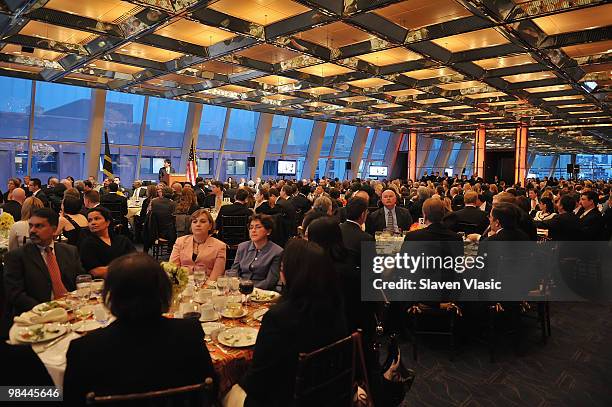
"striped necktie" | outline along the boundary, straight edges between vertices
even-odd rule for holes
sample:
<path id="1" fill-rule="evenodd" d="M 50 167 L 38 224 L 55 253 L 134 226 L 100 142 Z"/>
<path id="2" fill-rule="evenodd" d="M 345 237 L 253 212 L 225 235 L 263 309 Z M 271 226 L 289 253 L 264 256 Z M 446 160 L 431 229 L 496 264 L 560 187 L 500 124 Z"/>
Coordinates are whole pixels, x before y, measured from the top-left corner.
<path id="1" fill-rule="evenodd" d="M 64 296 L 67 294 L 67 290 L 62 282 L 60 270 L 56 257 L 51 246 L 47 246 L 45 249 L 46 255 L 46 262 L 49 273 L 51 278 L 53 295 L 54 299 L 56 299 Z"/>
<path id="2" fill-rule="evenodd" d="M 395 231 L 394 219 L 392 210 L 387 209 L 387 220 L 386 229 L 390 231 Z"/>

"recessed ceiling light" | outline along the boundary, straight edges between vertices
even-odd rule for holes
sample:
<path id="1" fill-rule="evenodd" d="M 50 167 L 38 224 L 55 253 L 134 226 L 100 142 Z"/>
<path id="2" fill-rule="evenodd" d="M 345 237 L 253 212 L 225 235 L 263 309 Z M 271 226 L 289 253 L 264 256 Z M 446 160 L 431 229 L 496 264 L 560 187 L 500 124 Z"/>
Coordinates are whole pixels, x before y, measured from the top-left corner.
<path id="1" fill-rule="evenodd" d="M 129 50 L 125 48 L 121 48 L 120 51 L 124 51 L 125 52 Z"/>

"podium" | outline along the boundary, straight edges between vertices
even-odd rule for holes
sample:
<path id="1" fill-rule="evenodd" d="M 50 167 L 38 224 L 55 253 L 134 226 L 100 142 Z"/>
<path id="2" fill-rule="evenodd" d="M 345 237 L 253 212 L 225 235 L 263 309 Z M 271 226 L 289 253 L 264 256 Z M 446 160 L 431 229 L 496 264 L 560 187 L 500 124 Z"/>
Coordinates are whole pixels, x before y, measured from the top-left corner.
<path id="1" fill-rule="evenodd" d="M 163 177 L 162 181 L 163 181 L 169 186 L 170 186 L 175 182 L 183 183 L 188 182 L 187 179 L 186 174 L 181 174 L 173 173 L 171 174 L 167 174 Z"/>

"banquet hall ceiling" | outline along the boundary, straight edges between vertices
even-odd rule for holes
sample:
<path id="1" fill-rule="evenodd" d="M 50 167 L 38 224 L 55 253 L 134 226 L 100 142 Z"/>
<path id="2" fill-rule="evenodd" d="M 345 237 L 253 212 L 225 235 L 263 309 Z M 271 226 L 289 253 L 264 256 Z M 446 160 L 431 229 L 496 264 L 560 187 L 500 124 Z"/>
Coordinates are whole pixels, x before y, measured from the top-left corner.
<path id="1" fill-rule="evenodd" d="M 536 150 L 612 152 L 612 117 L 610 111 L 610 91 L 612 72 L 612 4 L 604 0 L 404 0 L 206 0 L 0 0 L 0 75 L 48 81 L 266 112 L 401 131 L 415 130 L 455 139 L 473 139 L 473 130 L 480 125 L 493 129 L 489 140 L 493 147 L 503 146 L 519 123 L 529 124 Z"/>

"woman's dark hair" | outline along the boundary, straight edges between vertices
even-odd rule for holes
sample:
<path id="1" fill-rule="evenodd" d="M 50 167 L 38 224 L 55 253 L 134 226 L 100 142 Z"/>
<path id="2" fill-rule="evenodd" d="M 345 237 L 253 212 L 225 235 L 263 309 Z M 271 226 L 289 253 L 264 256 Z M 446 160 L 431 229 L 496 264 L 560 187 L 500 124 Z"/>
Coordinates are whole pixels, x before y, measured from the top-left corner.
<path id="1" fill-rule="evenodd" d="M 108 221 L 112 222 L 113 218 L 112 219 L 112 214 L 109 209 L 106 208 L 101 206 L 98 206 L 93 208 L 89 209 L 87 213 L 88 215 L 93 212 L 96 212 L 100 213 L 103 218 L 107 221 Z"/>
<path id="2" fill-rule="evenodd" d="M 312 221 L 308 227 L 308 240 L 316 243 L 323 248 L 333 261 L 343 261 L 346 256 L 346 249 L 343 244 L 342 235 L 338 219 L 334 217 L 325 216 Z"/>
<path id="3" fill-rule="evenodd" d="M 301 239 L 291 239 L 284 248 L 282 259 L 282 268 L 286 282 L 286 294 L 283 300 L 299 302 L 315 302 L 319 300 L 341 303 L 341 296 L 339 292 L 338 278 L 330 258 L 318 244 Z"/>
<path id="4" fill-rule="evenodd" d="M 82 203 L 80 199 L 78 199 L 68 196 L 70 197 L 65 197 L 63 200 L 63 204 L 64 212 L 70 215 L 74 215 L 79 214 L 82 208 Z"/>
<path id="5" fill-rule="evenodd" d="M 161 313 L 168 312 L 171 296 L 171 286 L 168 278 L 158 262 L 145 253 L 132 253 L 120 257 L 114 260 L 109 264 L 103 292 L 103 297 L 106 305 L 119 321 L 126 320 L 132 323 L 140 323 L 161 317 Z"/>
<path id="6" fill-rule="evenodd" d="M 327 213 L 321 211 L 316 209 L 310 209 L 304 216 L 304 218 L 302 222 L 302 226 L 305 232 L 308 227 L 309 227 L 310 223 L 319 218 L 328 216 Z"/>
<path id="7" fill-rule="evenodd" d="M 259 221 L 266 230 L 270 232 L 273 231 L 274 225 L 274 221 L 272 217 L 272 216 L 264 214 L 253 214 L 249 219 L 248 225 L 250 226 L 251 222 L 255 221 Z"/>
<path id="8" fill-rule="evenodd" d="M 546 205 L 546 213 L 550 213 L 548 214 L 554 213 L 554 204 L 551 198 L 547 197 L 544 197 L 540 199 L 540 202 Z"/>

